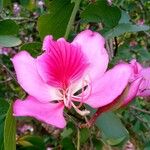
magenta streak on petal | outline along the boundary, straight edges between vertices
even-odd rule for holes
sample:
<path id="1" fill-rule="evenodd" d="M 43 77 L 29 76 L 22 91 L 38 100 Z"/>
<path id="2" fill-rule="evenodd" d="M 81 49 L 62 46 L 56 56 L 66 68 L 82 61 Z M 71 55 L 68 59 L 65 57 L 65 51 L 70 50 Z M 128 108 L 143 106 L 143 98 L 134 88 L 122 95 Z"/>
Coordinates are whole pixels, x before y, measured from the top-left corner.
<path id="1" fill-rule="evenodd" d="M 87 59 L 83 52 L 81 51 L 80 47 L 75 46 L 67 42 L 63 39 L 59 39 L 56 43 L 56 41 L 51 42 L 50 45 L 50 51 L 48 52 L 46 52 L 37 58 L 37 63 L 36 61 L 38 71 L 43 80 L 50 85 L 61 88 L 66 89 L 70 83 L 72 83 L 77 80 L 81 78 L 85 70 L 88 66 L 89 64 Z"/>
<path id="2" fill-rule="evenodd" d="M 28 94 L 33 96 L 38 100 L 42 102 L 48 102 L 52 100 L 57 98 L 56 91 L 56 89 L 55 89 L 44 82 L 38 73 L 35 62 L 37 61 L 28 53 L 29 52 L 23 51 L 14 56 L 14 57 L 12 60 L 16 72 L 17 78 L 17 79 L 19 83 L 22 87 Z"/>

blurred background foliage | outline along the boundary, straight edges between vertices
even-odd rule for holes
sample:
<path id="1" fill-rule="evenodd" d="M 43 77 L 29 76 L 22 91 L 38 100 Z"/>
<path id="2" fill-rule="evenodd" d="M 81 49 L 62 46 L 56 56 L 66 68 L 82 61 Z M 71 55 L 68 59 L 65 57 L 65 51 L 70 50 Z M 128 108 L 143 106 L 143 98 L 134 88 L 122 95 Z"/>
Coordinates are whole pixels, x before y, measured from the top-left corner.
<path id="1" fill-rule="evenodd" d="M 41 54 L 41 49 L 43 37 L 48 34 L 52 34 L 55 39 L 65 36 L 70 41 L 81 31 L 85 29 L 91 29 L 100 33 L 106 38 L 106 47 L 108 51 L 110 59 L 110 67 L 119 62 L 120 61 L 128 61 L 135 58 L 144 66 L 150 66 L 150 16 L 150 0 L 75 0 L 11 0 L 0 0 L 0 150 L 46 150 L 61 150 L 59 149 L 68 150 L 80 149 L 83 150 L 121 150 L 119 149 L 128 150 L 150 150 L 150 98 L 136 98 L 128 107 L 112 112 L 103 113 L 97 120 L 96 125 L 89 129 L 87 128 L 78 128 L 78 123 L 84 123 L 84 118 L 78 116 L 72 111 L 64 114 L 68 121 L 67 127 L 63 130 L 61 130 L 38 121 L 31 118 L 24 117 L 15 119 L 12 115 L 12 101 L 18 98 L 24 98 L 26 94 L 17 83 L 13 67 L 10 59 L 18 52 L 22 50 L 27 50 L 34 56 Z M 96 110 L 91 110 L 92 112 Z"/>

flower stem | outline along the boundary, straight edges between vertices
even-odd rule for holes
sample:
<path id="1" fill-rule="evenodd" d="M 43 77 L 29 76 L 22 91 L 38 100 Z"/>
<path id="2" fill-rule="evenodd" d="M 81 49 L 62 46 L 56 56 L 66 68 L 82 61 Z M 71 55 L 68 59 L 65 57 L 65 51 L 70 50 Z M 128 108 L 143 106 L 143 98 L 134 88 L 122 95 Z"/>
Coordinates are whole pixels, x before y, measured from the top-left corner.
<path id="1" fill-rule="evenodd" d="M 77 150 L 80 150 L 80 131 L 78 127 L 77 130 Z"/>
<path id="2" fill-rule="evenodd" d="M 81 0 L 75 0 L 75 3 L 71 16 L 66 29 L 65 38 L 67 39 L 71 29 L 73 23 L 77 12 L 78 11 Z"/>

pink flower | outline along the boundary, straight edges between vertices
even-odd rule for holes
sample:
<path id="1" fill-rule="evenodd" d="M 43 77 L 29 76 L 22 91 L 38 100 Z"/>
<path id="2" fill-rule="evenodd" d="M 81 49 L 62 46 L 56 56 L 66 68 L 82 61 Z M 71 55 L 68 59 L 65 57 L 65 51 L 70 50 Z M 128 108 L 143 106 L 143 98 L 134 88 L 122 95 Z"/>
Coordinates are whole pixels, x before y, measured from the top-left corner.
<path id="1" fill-rule="evenodd" d="M 43 43 L 43 54 L 35 58 L 25 51 L 18 53 L 12 60 L 17 76 L 18 82 L 22 87 L 29 95 L 24 101 L 20 100 L 16 100 L 13 107 L 15 116 L 30 116 L 47 123 L 56 126 L 60 128 L 64 128 L 66 124 L 63 114 L 64 107 L 65 108 L 69 109 L 73 108 L 79 114 L 83 116 L 89 114 L 89 110 L 81 110 L 80 107 L 84 102 L 94 108 L 102 107 L 111 103 L 123 92 L 129 81 L 132 73 L 132 67 L 127 64 L 118 64 L 113 68 L 106 72 L 108 64 L 108 55 L 104 46 L 105 42 L 103 38 L 99 33 L 93 32 L 89 30 L 85 30 L 76 36 L 72 43 L 68 43 L 64 38 L 61 38 L 56 41 L 53 40 L 52 36 L 46 36 Z M 77 107 L 77 101 L 79 104 Z"/>
<path id="2" fill-rule="evenodd" d="M 0 46 L 0 55 L 7 55 L 13 50 L 11 48 L 3 47 Z"/>
<path id="3" fill-rule="evenodd" d="M 17 4 L 19 3 L 14 3 L 13 6 L 13 12 L 15 16 L 19 16 L 21 11 L 21 9 L 19 5 Z"/>
<path id="4" fill-rule="evenodd" d="M 134 58 L 129 64 L 122 62 L 123 63 L 129 66 L 131 69 L 132 70 L 129 78 L 128 83 L 121 94 L 117 97 L 112 102 L 105 105 L 97 109 L 97 111 L 95 113 L 88 122 L 87 125 L 88 126 L 90 127 L 91 126 L 94 124 L 98 116 L 104 112 L 108 111 L 109 110 L 115 110 L 121 107 L 125 107 L 128 104 L 137 96 L 150 96 L 150 68 L 143 68 Z"/>
<path id="5" fill-rule="evenodd" d="M 138 43 L 134 40 L 132 41 L 131 41 L 129 45 L 132 47 L 134 47 L 138 45 Z"/>
<path id="6" fill-rule="evenodd" d="M 130 102 L 137 96 L 142 96 L 142 97 L 146 96 L 150 96 L 150 68 L 143 68 L 134 58 L 130 63 L 131 66 L 133 70 L 133 74 L 131 78 L 131 82 L 130 80 L 128 88 L 128 93 L 127 93 L 125 98 L 123 102 L 123 106 L 125 106 Z"/>
<path id="7" fill-rule="evenodd" d="M 144 25 L 145 21 L 144 19 L 139 19 L 137 22 L 138 25 Z"/>
<path id="8" fill-rule="evenodd" d="M 113 0 L 107 0 L 108 4 L 111 5 L 112 5 L 113 1 L 112 3 Z"/>

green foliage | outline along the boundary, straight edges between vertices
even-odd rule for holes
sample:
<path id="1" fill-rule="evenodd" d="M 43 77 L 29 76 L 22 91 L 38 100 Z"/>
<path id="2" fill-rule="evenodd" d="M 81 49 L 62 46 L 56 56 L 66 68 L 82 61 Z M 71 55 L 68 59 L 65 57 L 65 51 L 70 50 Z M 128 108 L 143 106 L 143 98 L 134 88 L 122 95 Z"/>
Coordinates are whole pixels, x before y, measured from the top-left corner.
<path id="1" fill-rule="evenodd" d="M 126 129 L 123 124 L 122 124 L 120 120 L 114 113 L 110 112 L 105 112 L 107 113 L 104 113 L 97 119 L 96 124 L 101 130 L 103 134 L 103 138 L 109 143 L 107 144 L 113 145 L 117 145 L 124 141 L 125 139 L 126 141 L 128 137 L 128 133 Z"/>
<path id="2" fill-rule="evenodd" d="M 43 37 L 49 34 L 53 35 L 56 39 L 61 37 L 65 35 L 67 25 L 70 18 L 71 13 L 73 9 L 74 4 L 69 2 L 71 1 L 69 0 L 54 0 L 50 2 L 49 11 L 49 13 L 47 14 L 42 15 L 38 20 L 38 29 L 41 39 L 45 38 Z"/>
<path id="3" fill-rule="evenodd" d="M 17 24 L 13 21 L 9 19 L 1 21 L 0 22 L 0 45 L 4 47 L 13 47 L 21 44 L 21 40 L 18 38 L 14 36 L 17 35 L 19 30 L 19 28 Z"/>
<path id="4" fill-rule="evenodd" d="M 4 138 L 3 133 L 4 135 L 4 126 L 5 116 L 8 110 L 9 106 L 8 102 L 4 101 L 5 100 L 0 99 L 0 136 L 1 134 L 0 139 L 0 150 L 3 150 L 3 146 L 4 146 L 3 142 Z"/>
<path id="5" fill-rule="evenodd" d="M 112 6 L 108 5 L 107 1 L 105 0 L 97 0 L 96 2 L 91 4 L 82 12 L 81 17 L 82 17 L 84 21 L 89 22 L 100 22 L 104 23 L 105 27 L 111 28 L 112 27 L 116 26 L 118 23 L 121 17 L 121 12 L 119 8 L 115 6 Z"/>
<path id="6" fill-rule="evenodd" d="M 21 150 L 26 149 L 32 149 L 35 150 L 33 149 L 40 150 L 45 150 L 45 144 L 42 138 L 38 136 L 27 135 L 22 137 L 21 137 L 18 142 L 21 147 L 20 148 Z"/>
<path id="7" fill-rule="evenodd" d="M 94 148 L 97 150 L 102 150 L 103 146 L 103 145 L 102 141 L 98 140 L 99 139 L 94 138 L 92 142 L 93 142 Z"/>
<path id="8" fill-rule="evenodd" d="M 31 54 L 33 55 L 31 56 L 36 56 L 40 54 L 42 50 L 42 44 L 39 42 L 34 42 L 32 43 L 27 43 L 23 44 L 20 48 L 20 50 L 25 50 L 29 52 Z"/>
<path id="9" fill-rule="evenodd" d="M 36 1 L 34 0 L 19 0 L 22 6 L 31 11 L 35 9 L 36 7 Z"/>
<path id="10" fill-rule="evenodd" d="M 90 130 L 88 128 L 84 128 L 80 130 L 80 140 L 81 144 L 83 144 L 87 141 L 90 136 Z"/>
<path id="11" fill-rule="evenodd" d="M 0 99 L 0 116 L 5 116 L 5 115 L 7 112 L 9 105 L 7 101 Z"/>
<path id="12" fill-rule="evenodd" d="M 109 32 L 104 33 L 105 38 L 109 39 L 115 37 L 119 36 L 127 32 L 133 32 L 146 31 L 150 29 L 149 26 L 145 25 L 135 25 L 128 23 L 121 23 L 119 24 L 115 27 L 108 31 Z"/>
<path id="13" fill-rule="evenodd" d="M 134 110 L 130 106 L 125 109 L 118 110 L 114 113 L 110 112 L 103 113 L 97 120 L 95 125 L 91 129 L 83 128 L 79 128 L 80 124 L 85 124 L 90 117 L 89 115 L 86 119 L 80 116 L 70 109 L 65 111 L 64 116 L 68 123 L 65 129 L 57 129 L 49 125 L 43 126 L 44 124 L 30 118 L 17 118 L 17 129 L 15 126 L 16 122 L 12 114 L 12 103 L 10 106 L 7 101 L 15 100 L 18 97 L 23 99 L 27 95 L 20 87 L 15 79 L 15 72 L 10 60 L 14 55 L 20 51 L 25 50 L 35 57 L 43 53 L 42 48 L 42 39 L 49 34 L 53 35 L 54 39 L 57 39 L 64 36 L 67 38 L 69 33 L 69 40 L 70 40 L 81 31 L 88 28 L 101 33 L 106 38 L 106 49 L 108 50 L 110 57 L 110 66 L 113 66 L 121 60 L 125 61 L 129 61 L 132 59 L 136 59 L 141 62 L 144 66 L 149 66 L 150 62 L 150 49 L 149 31 L 150 17 L 149 19 L 150 7 L 148 0 L 135 1 L 133 0 L 113 0 L 112 4 L 108 4 L 107 0 L 86 1 L 74 0 L 48 0 L 42 1 L 46 4 L 40 4 L 35 0 L 22 0 L 16 1 L 8 0 L 0 0 L 0 150 L 44 150 L 49 147 L 55 150 L 60 149 L 68 150 L 83 149 L 103 150 L 108 148 L 115 149 L 121 149 L 128 139 L 139 149 L 150 150 L 150 136 L 149 132 L 150 128 L 150 118 L 149 113 L 142 112 L 137 109 L 140 109 L 149 112 L 150 108 L 150 102 L 140 98 L 135 100 L 131 105 L 139 108 Z M 18 2 L 21 12 L 15 15 L 13 3 Z M 21 131 L 24 129 L 24 125 L 31 125 L 34 130 Z M 9 52 L 3 53 L 3 47 L 12 47 Z M 90 109 L 92 113 L 96 110 Z M 85 109 L 82 105 L 81 109 Z M 17 142 L 15 141 L 17 134 Z M 21 46 L 21 39 L 23 43 Z"/>
<path id="14" fill-rule="evenodd" d="M 7 19 L 7 20 L 0 21 L 0 35 L 14 35 L 18 34 L 19 30 L 19 26 L 13 21 L 11 19 Z"/>
<path id="15" fill-rule="evenodd" d="M 21 40 L 18 38 L 14 36 L 10 35 L 0 35 L 0 45 L 4 47 L 12 47 L 17 46 L 21 44 Z"/>
<path id="16" fill-rule="evenodd" d="M 62 150 L 75 150 L 75 147 L 73 143 L 71 138 L 64 138 L 61 143 L 62 145 Z"/>
<path id="17" fill-rule="evenodd" d="M 0 12 L 1 10 L 1 9 L 11 4 L 11 0 L 0 0 Z"/>
<path id="18" fill-rule="evenodd" d="M 12 109 L 12 104 L 14 103 L 11 103 L 11 104 L 6 115 L 6 117 L 4 127 L 4 150 L 16 150 L 16 122 L 15 118 L 12 114 L 13 110 Z"/>
<path id="19" fill-rule="evenodd" d="M 64 138 L 68 137 L 72 135 L 73 131 L 71 128 L 65 128 L 61 134 L 62 138 Z"/>

